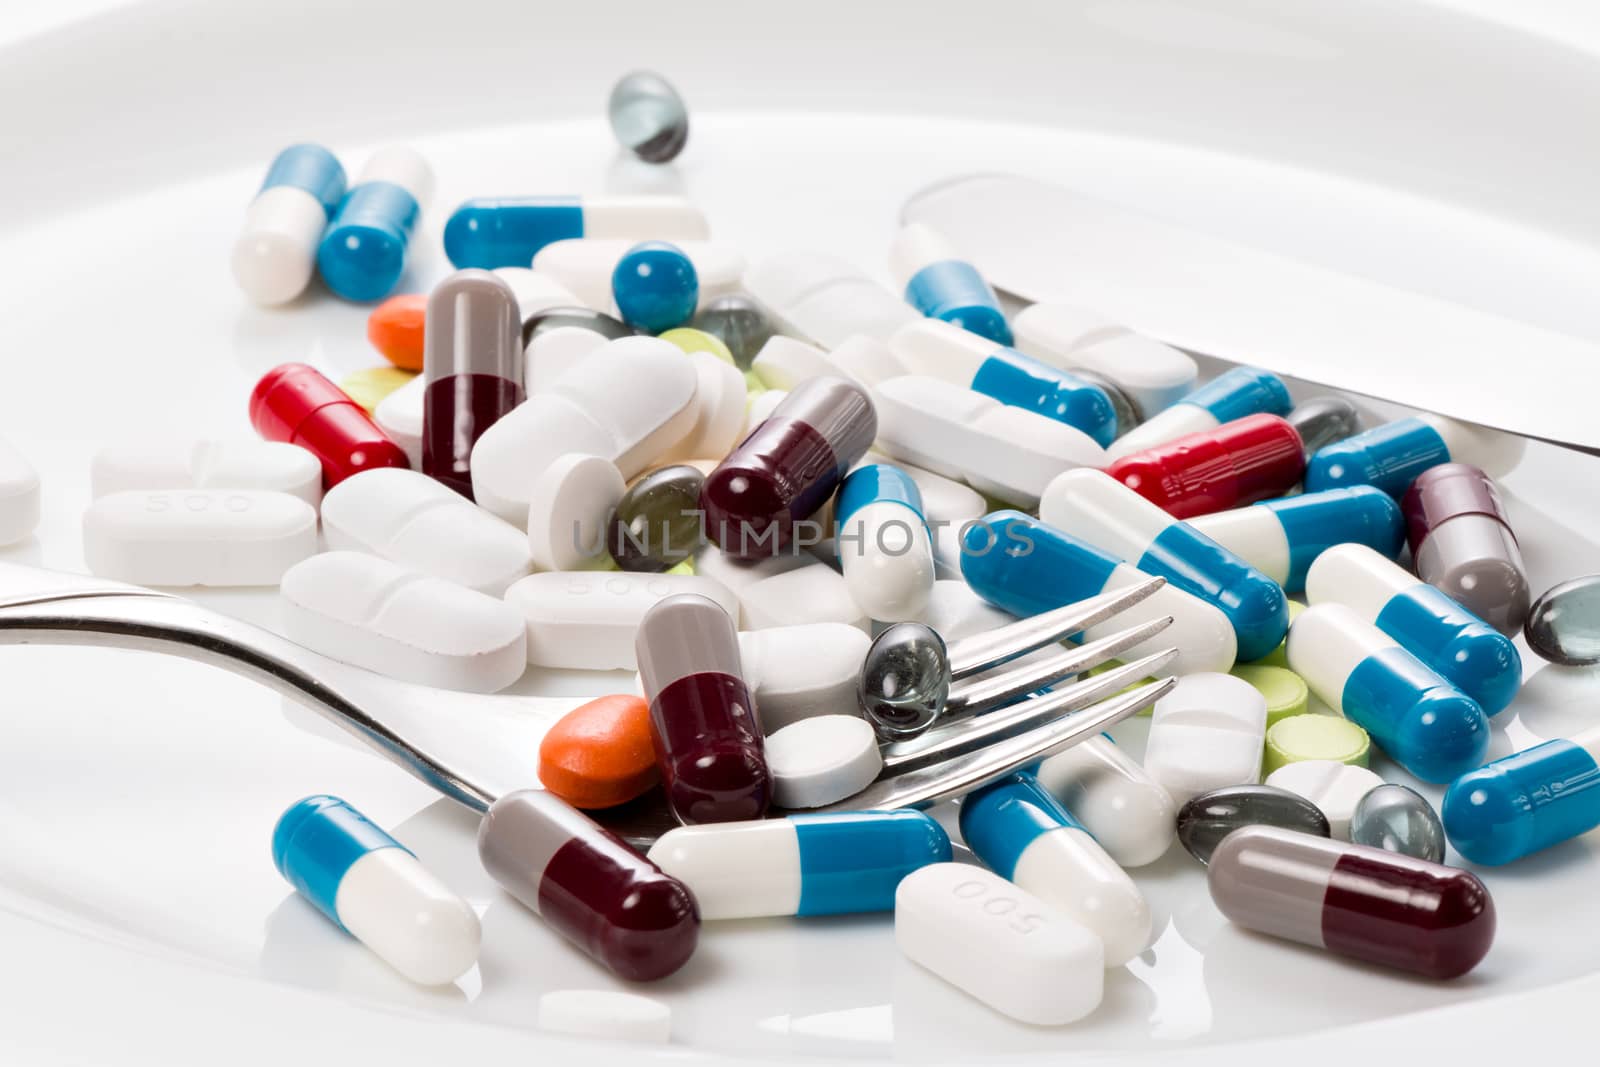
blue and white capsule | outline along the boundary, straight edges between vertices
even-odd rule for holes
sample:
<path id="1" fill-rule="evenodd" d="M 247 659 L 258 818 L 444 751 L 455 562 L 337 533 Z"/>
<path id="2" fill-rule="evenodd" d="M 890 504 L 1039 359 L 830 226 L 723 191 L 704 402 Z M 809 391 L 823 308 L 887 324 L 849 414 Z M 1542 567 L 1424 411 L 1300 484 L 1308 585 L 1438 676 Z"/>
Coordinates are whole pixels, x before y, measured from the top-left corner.
<path id="1" fill-rule="evenodd" d="M 1103 551 L 1019 511 L 997 511 L 966 525 L 962 537 L 960 567 L 968 586 L 982 599 L 1018 617 L 1032 616 L 1088 598 L 1148 581 L 1149 575 Z M 1236 634 L 1227 617 L 1216 607 L 1169 583 L 1141 602 L 1083 632 L 1085 640 L 1095 640 L 1134 625 L 1167 616 L 1173 619 L 1171 627 L 1123 653 L 1130 660 L 1171 648 L 1179 651 L 1169 670 L 1176 675 L 1203 672 L 1225 673 L 1233 667 L 1237 650 Z"/>
<path id="2" fill-rule="evenodd" d="M 1362 484 L 1373 485 L 1398 500 L 1422 472 L 1445 463 L 1456 462 L 1478 467 L 1492 478 L 1500 478 L 1516 467 L 1527 447 L 1525 438 L 1429 413 L 1381 425 L 1321 448 L 1309 458 L 1303 485 L 1307 492 Z"/>
<path id="3" fill-rule="evenodd" d="M 1248 662 L 1265 656 L 1280 644 L 1289 627 L 1288 600 L 1280 584 L 1184 521 L 1178 520 L 1127 486 L 1098 470 L 1079 468 L 1059 474 L 1045 490 L 1040 503 L 1040 518 L 1047 523 L 1109 554 L 1128 561 L 1145 573 L 1165 577 L 1169 583 L 1217 607 L 1236 631 L 1238 660 Z"/>
<path id="4" fill-rule="evenodd" d="M 1506 864 L 1600 827 L 1600 730 L 1590 730 L 1570 739 L 1548 741 L 1466 773 L 1450 784 L 1442 803 L 1442 819 L 1448 840 L 1464 858 L 1474 863 L 1496 866 Z"/>
<path id="5" fill-rule="evenodd" d="M 399 283 L 406 266 L 409 241 L 420 216 L 431 200 L 435 181 L 430 166 L 420 154 L 406 146 L 390 146 L 370 156 L 359 177 L 337 209 L 318 249 L 318 269 L 325 283 L 338 297 L 357 302 L 376 301 L 389 295 Z"/>
<path id="6" fill-rule="evenodd" d="M 960 258 L 954 246 L 940 233 L 922 222 L 904 226 L 897 235 L 890 251 L 890 271 L 897 285 L 903 288 L 905 300 L 925 316 L 949 323 L 1000 345 L 1012 346 L 1013 335 L 993 290 L 972 264 Z"/>
<path id="7" fill-rule="evenodd" d="M 1447 782 L 1482 764 L 1491 731 L 1482 707 L 1344 604 L 1322 603 L 1301 612 L 1290 629 L 1286 649 L 1288 665 L 1322 701 L 1367 731 L 1372 741 L 1392 759 L 1425 782 Z"/>
<path id="8" fill-rule="evenodd" d="M 857 607 L 870 619 L 891 623 L 918 618 L 926 605 L 936 577 L 932 539 L 925 519 L 921 491 L 912 477 L 899 467 L 873 463 L 853 470 L 841 485 L 836 506 L 835 543 L 845 583 Z"/>
<path id="9" fill-rule="evenodd" d="M 691 889 L 703 920 L 822 915 L 893 911 L 896 888 L 905 876 L 923 867 L 952 859 L 950 838 L 935 820 L 916 810 L 793 815 L 782 818 L 677 827 L 663 834 L 649 850 L 648 859 Z"/>
<path id="10" fill-rule="evenodd" d="M 301 800 L 287 810 L 275 826 L 272 844 L 273 860 L 281 875 L 310 903 L 408 979 L 422 985 L 442 985 L 456 980 L 476 965 L 482 932 L 476 912 L 421 864 L 411 852 L 342 799 L 322 794 Z"/>
<path id="11" fill-rule="evenodd" d="M 1401 511 L 1392 498 L 1371 486 L 1357 486 L 1262 501 L 1246 507 L 1188 518 L 1190 525 L 1268 576 L 1291 594 L 1303 591 L 1311 564 L 1332 546 L 1347 543 L 1363 544 L 1394 560 L 1404 544 L 1405 527 Z"/>
<path id="12" fill-rule="evenodd" d="M 986 866 L 1088 928 L 1103 940 L 1106 968 L 1121 967 L 1149 945 L 1153 925 L 1148 904 L 1137 886 L 1085 828 L 1028 772 L 1016 772 L 962 799 L 958 824 L 964 842 Z"/>
<path id="13" fill-rule="evenodd" d="M 230 265 L 239 288 L 255 303 L 268 306 L 285 303 L 303 292 L 315 268 L 318 245 L 328 222 L 345 194 L 347 175 L 335 156 L 327 149 L 315 144 L 296 144 L 277 154 L 257 195 L 248 208 L 244 227 L 233 247 Z"/>
<path id="14" fill-rule="evenodd" d="M 889 337 L 889 348 L 911 374 L 933 377 L 986 395 L 1005 405 L 1022 408 L 1077 428 L 1103 448 L 1114 439 L 1118 430 L 1115 409 L 1105 391 L 1070 373 L 940 320 L 924 318 L 904 324 Z"/>
<path id="15" fill-rule="evenodd" d="M 1522 680 L 1522 660 L 1513 642 L 1439 589 L 1423 582 L 1397 564 L 1363 545 L 1349 544 L 1328 549 L 1312 566 L 1306 583 L 1307 604 L 1338 603 L 1348 607 L 1473 700 L 1492 718 L 1506 711 L 1517 694 Z"/>
<path id="16" fill-rule="evenodd" d="M 1187 434 L 1212 430 L 1224 423 L 1250 415 L 1264 413 L 1286 416 L 1292 407 L 1288 388 L 1278 377 L 1266 371 L 1248 367 L 1237 367 L 1200 386 L 1178 401 L 1131 430 L 1108 448 L 1108 459 L 1115 460 L 1126 455 L 1163 444 Z"/>
<path id="17" fill-rule="evenodd" d="M 573 196 L 530 196 L 469 199 L 460 205 L 446 223 L 443 235 L 445 253 L 454 267 L 490 269 L 503 266 L 529 267 L 538 252 L 555 241 L 583 238 L 615 238 L 631 240 L 705 240 L 710 230 L 701 211 L 683 198 L 655 196 L 585 197 Z"/>

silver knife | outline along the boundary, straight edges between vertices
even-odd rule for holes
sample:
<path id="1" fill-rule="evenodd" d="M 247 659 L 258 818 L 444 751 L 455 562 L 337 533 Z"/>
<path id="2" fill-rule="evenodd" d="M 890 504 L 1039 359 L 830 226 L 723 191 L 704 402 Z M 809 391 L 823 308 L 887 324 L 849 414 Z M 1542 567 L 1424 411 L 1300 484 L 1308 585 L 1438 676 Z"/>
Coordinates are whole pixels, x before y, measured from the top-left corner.
<path id="1" fill-rule="evenodd" d="M 996 287 L 1029 302 L 1069 303 L 1093 309 L 1134 330 L 1197 354 L 1262 367 L 1291 377 L 1476 423 L 1600 456 L 1600 419 L 1593 408 L 1600 377 L 1600 344 L 1253 248 L 1033 179 L 1007 175 L 975 175 L 941 182 L 913 196 L 902 210 L 902 222 L 923 222 L 943 232 Z"/>

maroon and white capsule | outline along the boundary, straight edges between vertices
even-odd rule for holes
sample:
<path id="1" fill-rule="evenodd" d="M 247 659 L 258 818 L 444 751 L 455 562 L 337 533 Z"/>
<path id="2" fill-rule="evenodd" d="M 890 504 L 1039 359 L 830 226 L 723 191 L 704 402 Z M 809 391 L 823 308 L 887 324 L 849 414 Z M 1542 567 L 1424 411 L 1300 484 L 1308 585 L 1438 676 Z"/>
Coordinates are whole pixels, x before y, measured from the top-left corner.
<path id="1" fill-rule="evenodd" d="M 1469 872 L 1401 854 L 1264 825 L 1243 827 L 1227 835 L 1212 855 L 1207 878 L 1213 901 L 1228 920 L 1259 932 L 1436 979 L 1450 979 L 1467 973 L 1483 959 L 1492 945 L 1496 923 L 1494 904 L 1484 884 Z"/>
<path id="2" fill-rule="evenodd" d="M 872 401 L 863 386 L 841 378 L 821 377 L 802 381 L 706 478 L 699 498 L 708 538 L 729 556 L 743 560 L 776 555 L 791 545 L 796 524 L 821 510 L 852 466 L 861 459 L 877 435 L 877 418 Z"/>
<path id="3" fill-rule="evenodd" d="M 637 981 L 656 980 L 676 972 L 691 956 L 697 943 L 700 920 L 697 904 L 689 888 L 553 794 L 542 790 L 523 790 L 504 795 L 492 805 L 479 826 L 478 849 L 484 868 L 499 884 L 563 936 L 621 978 Z"/>
<path id="4" fill-rule="evenodd" d="M 743 677 L 738 635 L 729 614 L 711 599 L 695 594 L 677 594 L 658 601 L 643 617 L 636 636 L 636 655 L 645 698 L 649 701 L 652 738 L 662 783 L 673 814 L 685 824 L 747 820 L 763 818 L 771 799 L 772 783 L 755 706 Z"/>

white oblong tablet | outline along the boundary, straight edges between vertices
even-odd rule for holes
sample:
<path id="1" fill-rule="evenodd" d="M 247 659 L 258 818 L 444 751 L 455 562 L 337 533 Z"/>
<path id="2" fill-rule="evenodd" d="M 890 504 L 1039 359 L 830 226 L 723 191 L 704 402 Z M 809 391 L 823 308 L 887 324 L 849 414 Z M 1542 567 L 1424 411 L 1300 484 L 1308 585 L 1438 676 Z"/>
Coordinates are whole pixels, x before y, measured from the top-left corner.
<path id="1" fill-rule="evenodd" d="M 1189 354 L 1131 331 L 1097 313 L 1079 307 L 1059 304 L 1035 304 L 1021 311 L 1012 321 L 1016 349 L 1062 369 L 1085 369 L 1101 374 L 1121 388 L 1148 418 L 1172 405 L 1193 389 L 1199 368 Z"/>
<path id="2" fill-rule="evenodd" d="M 525 577 L 506 590 L 505 600 L 521 612 L 527 629 L 527 659 L 532 664 L 557 668 L 603 670 L 636 670 L 635 637 L 644 614 L 661 598 L 685 592 L 708 597 L 732 615 L 738 608 L 734 596 L 718 582 L 702 576 L 584 572 L 546 572 Z"/>
<path id="3" fill-rule="evenodd" d="M 749 629 L 829 622 L 844 623 L 865 630 L 869 622 L 852 596 L 842 574 L 826 564 L 802 553 L 797 566 L 747 584 L 737 590 L 742 628 Z"/>
<path id="4" fill-rule="evenodd" d="M 669 1040 L 671 1025 L 671 1012 L 669 1006 L 659 1001 L 636 994 L 597 990 L 557 990 L 540 995 L 537 1013 L 538 1026 L 545 1031 L 574 1035 L 600 1037 L 618 1040 L 661 1043 Z"/>
<path id="5" fill-rule="evenodd" d="M 527 529 L 530 554 L 536 568 L 549 571 L 575 571 L 606 557 L 606 530 L 609 519 L 625 491 L 624 479 L 613 463 L 599 456 L 568 453 L 557 458 L 535 478 L 531 491 Z"/>
<path id="6" fill-rule="evenodd" d="M 876 779 L 883 765 L 874 730 L 864 719 L 853 715 L 821 715 L 793 723 L 767 735 L 764 750 L 773 781 L 773 802 L 780 807 L 795 809 L 816 808 L 851 797 Z"/>
<path id="7" fill-rule="evenodd" d="M 1168 791 L 1178 806 L 1200 793 L 1222 787 L 1259 783 L 1267 714 L 1265 698 L 1257 688 L 1229 674 L 1203 672 L 1185 675 L 1154 707 L 1144 760 L 1145 771 Z"/>
<path id="8" fill-rule="evenodd" d="M 923 867 L 901 880 L 895 895 L 895 939 L 903 955 L 1002 1014 L 1033 1025 L 1064 1025 L 1089 1015 L 1103 999 L 1104 947 L 1097 935 L 991 871 L 967 864 L 939 863 Z"/>
<path id="9" fill-rule="evenodd" d="M 93 502 L 83 515 L 84 556 L 91 573 L 136 584 L 156 586 L 238 586 L 277 585 L 289 568 L 317 551 L 317 513 L 302 499 L 285 493 L 257 490 L 188 490 L 114 493 Z"/>
<path id="10" fill-rule="evenodd" d="M 525 354 L 524 372 L 526 392 L 530 395 L 550 386 L 563 375 L 577 366 L 608 341 L 605 336 L 592 330 L 575 326 L 564 326 L 542 331 L 528 343 Z"/>
<path id="11" fill-rule="evenodd" d="M 888 455 L 965 483 L 1004 501 L 1032 509 L 1052 479 L 1066 469 L 1077 467 L 1103 467 L 1107 454 L 1090 436 L 1073 427 L 1021 408 L 1006 406 L 987 396 L 932 377 L 908 375 L 883 382 L 873 390 L 879 421 L 879 445 Z"/>
<path id="12" fill-rule="evenodd" d="M 426 383 L 426 375 L 419 374 L 383 398 L 374 411 L 374 420 L 387 436 L 405 452 L 413 470 L 421 470 L 421 441 Z"/>
<path id="13" fill-rule="evenodd" d="M 96 498 L 116 492 L 140 490 L 219 489 L 257 489 L 291 493 L 315 507 L 322 496 L 322 470 L 314 454 L 298 446 L 282 442 L 260 441 L 124 441 L 98 450 L 91 462 L 91 495 Z"/>
<path id="14" fill-rule="evenodd" d="M 37 526 L 40 514 L 39 478 L 32 467 L 12 446 L 0 438 L 0 545 L 15 543 L 29 536 Z"/>
<path id="15" fill-rule="evenodd" d="M 801 382 L 816 377 L 837 376 L 838 372 L 821 349 L 791 337 L 775 334 L 763 346 L 753 359 L 751 369 L 763 384 L 771 389 L 791 390 Z"/>
<path id="16" fill-rule="evenodd" d="M 856 685 L 871 641 L 861 629 L 845 623 L 831 622 L 743 631 L 739 635 L 743 676 L 755 701 L 762 731 L 769 735 L 803 719 L 826 715 L 856 715 L 860 711 Z"/>
<path id="17" fill-rule="evenodd" d="M 748 388 L 744 375 L 737 367 L 707 352 L 696 352 L 688 355 L 698 377 L 695 397 L 696 419 L 693 427 L 679 444 L 663 457 L 663 461 L 684 458 L 725 457 L 742 438 L 745 429 Z"/>
<path id="18" fill-rule="evenodd" d="M 1361 799 L 1376 786 L 1384 784 L 1384 780 L 1369 769 L 1330 760 L 1305 760 L 1287 764 L 1267 776 L 1265 784 L 1289 791 L 1305 798 L 1320 808 L 1328 820 L 1332 838 L 1350 841 L 1350 822 Z"/>
<path id="19" fill-rule="evenodd" d="M 288 570 L 279 587 L 284 601 L 286 633 L 290 638 L 329 657 L 391 677 L 438 688 L 484 693 L 496 692 L 518 680 L 526 668 L 526 633 L 521 614 L 503 601 L 361 552 L 335 551 L 308 558 Z"/>
<path id="20" fill-rule="evenodd" d="M 532 564 L 527 537 L 521 531 L 485 511 L 433 479 L 418 472 L 394 468 L 375 468 L 349 477 L 327 492 L 322 505 L 323 528 L 329 548 L 365 551 L 404 566 L 496 597 L 512 583 L 529 573 Z"/>

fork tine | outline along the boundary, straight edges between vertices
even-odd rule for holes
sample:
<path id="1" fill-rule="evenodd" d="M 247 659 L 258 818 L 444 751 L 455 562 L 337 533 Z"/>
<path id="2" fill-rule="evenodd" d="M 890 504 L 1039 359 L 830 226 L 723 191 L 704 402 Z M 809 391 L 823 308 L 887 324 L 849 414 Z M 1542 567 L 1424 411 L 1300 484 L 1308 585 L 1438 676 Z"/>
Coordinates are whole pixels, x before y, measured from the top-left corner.
<path id="1" fill-rule="evenodd" d="M 1151 577 L 1141 583 L 1073 603 L 999 628 L 950 643 L 946 649 L 953 681 L 988 669 L 1040 647 L 1060 640 L 1109 618 L 1146 599 L 1165 584 L 1165 578 Z"/>
<path id="2" fill-rule="evenodd" d="M 848 799 L 814 810 L 822 813 L 927 806 L 961 795 L 1065 749 L 1142 709 L 1162 697 L 1176 684 L 1176 679 L 1166 678 L 1112 698 L 1082 712 L 1059 718 L 1018 736 L 932 766 L 878 780 Z"/>
<path id="3" fill-rule="evenodd" d="M 1070 713 L 1086 708 L 1134 683 L 1157 673 L 1177 656 L 1177 649 L 1165 649 L 1064 687 L 1036 699 L 1023 700 L 960 724 L 936 728 L 915 739 L 882 745 L 883 767 L 880 777 L 887 777 L 923 767 L 1023 733 Z"/>
<path id="4" fill-rule="evenodd" d="M 946 702 L 944 717 L 977 712 L 1005 705 L 1062 679 L 1099 665 L 1159 634 L 1173 623 L 1173 616 L 1163 616 L 1012 670 L 981 675 L 951 689 Z"/>

